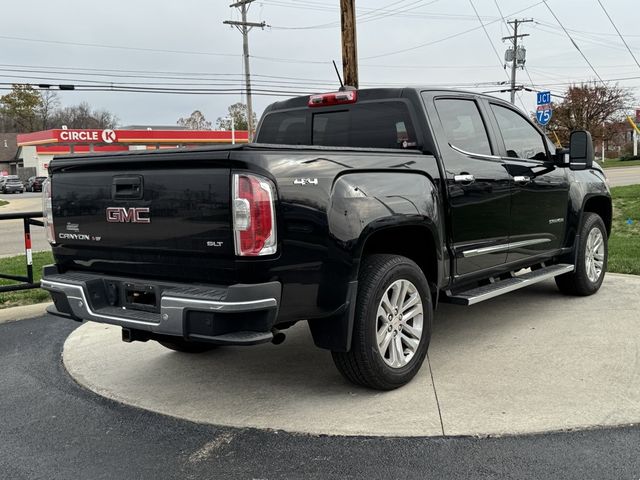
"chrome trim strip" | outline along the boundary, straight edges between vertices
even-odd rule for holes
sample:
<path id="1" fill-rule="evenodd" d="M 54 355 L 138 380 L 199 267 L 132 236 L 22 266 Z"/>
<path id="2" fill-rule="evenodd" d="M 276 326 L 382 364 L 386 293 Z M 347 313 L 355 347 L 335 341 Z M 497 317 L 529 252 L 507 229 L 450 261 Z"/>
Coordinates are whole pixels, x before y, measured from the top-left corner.
<path id="1" fill-rule="evenodd" d="M 502 157 L 493 155 L 489 155 L 476 153 L 466 151 L 457 147 L 450 143 L 449 142 L 449 146 L 456 151 L 465 155 L 470 156 L 476 158 L 487 159 L 503 161 Z"/>
<path id="2" fill-rule="evenodd" d="M 515 248 L 551 242 L 551 239 L 544 239 L 535 239 L 503 244 L 487 247 L 476 249 L 467 250 L 462 252 L 462 257 L 467 258 L 491 253 L 495 253 Z"/>
<path id="3" fill-rule="evenodd" d="M 125 322 L 140 325 L 154 326 L 158 325 L 157 323 L 131 319 L 124 317 L 118 317 L 97 313 L 92 310 L 88 303 L 82 286 L 57 282 L 46 280 L 41 280 L 41 287 L 46 288 L 57 288 L 66 295 L 68 300 L 73 299 L 82 301 L 82 305 L 75 303 L 69 302 L 74 314 L 80 318 L 89 319 L 96 321 L 101 321 L 96 319 L 100 319 L 118 322 Z M 68 289 L 76 290 L 80 296 L 69 295 Z M 101 322 L 104 323 L 111 323 L 109 322 Z"/>
<path id="4" fill-rule="evenodd" d="M 242 311 L 259 310 L 267 308 L 272 308 L 277 306 L 277 302 L 275 298 L 270 298 L 250 301 L 236 302 L 229 302 L 211 301 L 179 297 L 169 296 L 161 296 L 161 308 L 170 307 L 175 308 L 177 305 L 164 305 L 167 303 L 174 303 L 183 308 L 191 308 L 201 310 L 205 307 L 210 310 L 225 311 L 225 312 L 236 311 Z"/>

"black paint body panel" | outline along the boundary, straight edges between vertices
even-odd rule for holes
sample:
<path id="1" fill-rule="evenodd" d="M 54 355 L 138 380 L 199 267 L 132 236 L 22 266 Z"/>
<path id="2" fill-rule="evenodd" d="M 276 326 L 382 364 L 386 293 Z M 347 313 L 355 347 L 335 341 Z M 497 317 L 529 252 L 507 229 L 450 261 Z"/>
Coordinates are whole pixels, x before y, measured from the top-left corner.
<path id="1" fill-rule="evenodd" d="M 486 103 L 488 97 L 471 93 L 414 89 L 362 90 L 361 99 L 396 98 L 408 103 L 418 134 L 421 150 L 396 150 L 268 145 L 223 146 L 200 149 L 55 158 L 50 165 L 56 233 L 67 232 L 68 224 L 94 240 L 61 239 L 52 249 L 59 270 L 84 270 L 142 278 L 220 285 L 279 281 L 283 286 L 278 324 L 305 319 L 333 318 L 348 323 L 361 254 L 370 235 L 383 229 L 421 226 L 429 232 L 435 252 L 435 278 L 430 279 L 436 290 L 446 290 L 542 259 L 558 257 L 572 247 L 586 200 L 592 196 L 610 197 L 601 173 L 594 170 L 576 172 L 555 166 L 529 186 L 517 187 L 511 177 L 541 166 L 506 160 L 473 160 L 451 149 L 441 137 L 443 130 L 432 103 L 435 97 L 463 95 Z M 231 173 L 249 171 L 271 178 L 276 187 L 277 253 L 268 257 L 242 258 L 234 256 L 230 205 Z M 504 252 L 465 262 L 460 251 L 490 246 L 533 235 L 550 235 L 554 241 L 546 251 L 526 250 Z M 111 188 L 114 177 L 124 174 L 139 175 L 143 180 L 143 198 L 113 200 Z M 150 224 L 106 223 L 106 207 L 150 207 Z M 266 112 L 306 108 L 306 96 L 272 105 Z M 455 174 L 473 168 L 479 181 L 466 187 L 452 181 Z M 566 218 L 549 230 L 549 214 Z M 497 144 L 495 126 L 490 122 L 491 141 Z M 293 181 L 301 178 L 318 180 L 304 185 Z"/>

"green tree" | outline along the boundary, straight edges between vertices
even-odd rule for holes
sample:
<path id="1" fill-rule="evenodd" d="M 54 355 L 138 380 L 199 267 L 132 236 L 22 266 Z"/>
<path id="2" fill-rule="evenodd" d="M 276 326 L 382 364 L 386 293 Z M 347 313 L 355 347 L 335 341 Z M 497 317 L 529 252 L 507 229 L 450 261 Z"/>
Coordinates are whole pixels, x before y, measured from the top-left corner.
<path id="1" fill-rule="evenodd" d="M 231 117 L 234 121 L 234 126 L 236 130 L 248 130 L 248 124 L 247 107 L 245 104 L 238 102 L 228 107 L 228 117 L 219 117 L 216 122 L 216 128 L 223 130 L 232 130 L 232 124 Z M 257 119 L 255 113 L 253 113 L 253 126 L 257 125 Z"/>
<path id="2" fill-rule="evenodd" d="M 39 92 L 29 85 L 14 84 L 10 93 L 0 97 L 0 111 L 8 124 L 6 126 L 8 131 L 10 129 L 23 132 L 29 132 L 34 131 L 40 128 L 41 122 L 39 116 L 40 109 L 42 105 L 42 99 Z"/>
<path id="3" fill-rule="evenodd" d="M 199 110 L 195 110 L 189 117 L 183 118 L 178 119 L 177 124 L 188 129 L 193 130 L 211 130 L 212 123 L 209 121 L 207 121 L 203 113 Z"/>

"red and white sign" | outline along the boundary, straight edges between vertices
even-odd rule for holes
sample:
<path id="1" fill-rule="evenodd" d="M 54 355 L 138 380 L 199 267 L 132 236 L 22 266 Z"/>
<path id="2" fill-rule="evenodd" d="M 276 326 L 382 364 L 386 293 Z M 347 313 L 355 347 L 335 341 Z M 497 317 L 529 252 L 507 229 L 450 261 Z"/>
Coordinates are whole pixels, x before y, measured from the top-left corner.
<path id="1" fill-rule="evenodd" d="M 112 143 L 116 141 L 116 134 L 114 130 L 108 129 L 104 129 L 101 134 L 101 138 L 104 143 Z"/>
<path id="2" fill-rule="evenodd" d="M 17 142 L 19 146 L 33 145 L 47 147 L 60 147 L 73 144 L 76 152 L 80 152 L 84 148 L 93 147 L 86 151 L 102 151 L 99 149 L 112 149 L 119 148 L 126 149 L 130 145 L 170 145 L 174 147 L 178 145 L 191 145 L 225 143 L 248 143 L 248 131 L 214 131 L 208 130 L 204 131 L 190 130 L 122 130 L 100 129 L 53 129 L 49 130 L 22 134 L 18 135 Z"/>
<path id="3" fill-rule="evenodd" d="M 80 130 L 65 129 L 57 131 L 59 142 L 86 142 L 91 143 L 93 142 L 112 143 L 116 141 L 116 135 L 114 131 L 109 129 L 103 130 Z"/>

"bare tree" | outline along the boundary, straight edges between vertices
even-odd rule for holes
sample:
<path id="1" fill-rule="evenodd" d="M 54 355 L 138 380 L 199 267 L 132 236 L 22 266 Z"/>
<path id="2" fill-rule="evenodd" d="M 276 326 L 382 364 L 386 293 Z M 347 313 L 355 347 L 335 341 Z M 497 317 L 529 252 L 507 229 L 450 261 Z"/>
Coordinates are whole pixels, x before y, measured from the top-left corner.
<path id="1" fill-rule="evenodd" d="M 191 130 L 211 130 L 212 122 L 207 121 L 203 113 L 199 110 L 195 110 L 189 117 L 184 118 L 182 117 L 178 119 L 177 124 L 181 126 Z"/>
<path id="2" fill-rule="evenodd" d="M 118 122 L 118 118 L 112 113 L 106 110 L 93 110 L 88 103 L 83 102 L 77 105 L 63 108 L 56 111 L 52 117 L 51 124 L 58 128 L 65 124 L 68 128 L 79 129 L 104 129 L 115 128 Z"/>
<path id="3" fill-rule="evenodd" d="M 555 131 L 563 143 L 567 143 L 569 135 L 573 130 L 584 129 L 590 131 L 595 139 L 608 140 L 618 133 L 620 121 L 624 119 L 624 114 L 634 102 L 634 98 L 628 89 L 622 88 L 617 85 L 607 86 L 594 83 L 585 83 L 580 85 L 574 85 L 568 88 L 562 101 L 554 106 L 553 116 L 549 125 L 549 129 Z"/>
<path id="4" fill-rule="evenodd" d="M 42 90 L 40 93 L 41 103 L 38 109 L 38 115 L 42 124 L 41 127 L 44 130 L 52 128 L 52 123 L 51 125 L 52 118 L 56 111 L 60 106 L 60 101 L 58 95 L 53 90 Z"/>

